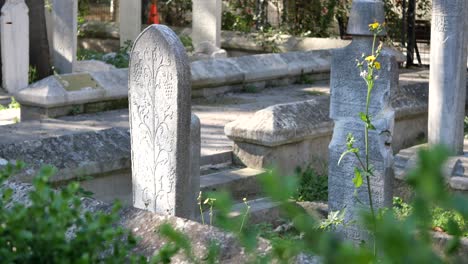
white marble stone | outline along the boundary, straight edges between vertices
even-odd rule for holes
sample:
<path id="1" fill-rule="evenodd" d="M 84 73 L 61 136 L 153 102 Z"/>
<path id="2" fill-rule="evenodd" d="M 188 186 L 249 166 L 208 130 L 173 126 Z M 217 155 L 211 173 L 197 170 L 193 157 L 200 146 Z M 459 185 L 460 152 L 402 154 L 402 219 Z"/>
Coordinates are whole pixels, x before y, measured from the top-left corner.
<path id="1" fill-rule="evenodd" d="M 217 47 L 221 47 L 221 39 L 222 5 L 222 0 L 193 0 L 192 23 L 192 41 L 195 48 L 196 49 L 200 43 L 207 41 L 211 42 L 213 44 Z"/>
<path id="2" fill-rule="evenodd" d="M 1 44 L 2 68 L 2 85 L 9 93 L 13 93 L 25 88 L 28 86 L 29 56 L 29 23 L 28 8 L 23 0 L 8 0 L 2 8 L 0 20 Z"/>
<path id="3" fill-rule="evenodd" d="M 428 138 L 430 144 L 444 144 L 455 154 L 461 154 L 463 151 L 465 104 L 466 90 L 466 72 L 465 64 L 467 56 L 467 36 L 466 23 L 468 15 L 468 5 L 466 0 L 434 0 L 433 4 L 432 25 L 431 30 L 430 73 L 429 106 Z"/>
<path id="4" fill-rule="evenodd" d="M 57 72 L 62 74 L 67 73 L 72 73 L 74 69 L 74 64 L 76 60 L 77 44 L 77 32 L 78 0 L 52 0 L 52 20 L 53 54 L 52 52 L 53 60 L 53 64 Z"/>
<path id="5" fill-rule="evenodd" d="M 142 26 L 142 22 L 141 13 L 142 5 L 141 1 L 129 0 L 119 0 L 119 18 L 120 40 L 120 45 L 123 46 L 129 41 L 133 43 L 140 33 Z"/>
<path id="6" fill-rule="evenodd" d="M 190 133 L 191 113 L 191 82 L 190 65 L 184 47 L 175 33 L 167 27 L 162 25 L 152 25 L 143 31 L 135 42 L 131 55 L 129 71 L 129 105 L 132 148 L 132 169 L 133 201 L 134 207 L 147 210 L 161 214 L 190 218 L 194 216 L 196 200 L 194 196 L 195 188 L 192 184 L 199 183 L 196 179 L 192 179 L 190 168 L 191 160 Z"/>

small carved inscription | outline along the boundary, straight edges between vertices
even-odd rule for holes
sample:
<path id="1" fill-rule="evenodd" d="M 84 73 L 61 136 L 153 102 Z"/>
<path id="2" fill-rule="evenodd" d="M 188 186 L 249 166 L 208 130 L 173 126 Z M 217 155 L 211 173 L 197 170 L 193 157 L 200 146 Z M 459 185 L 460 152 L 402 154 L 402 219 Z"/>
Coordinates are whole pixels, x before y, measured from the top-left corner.
<path id="1" fill-rule="evenodd" d="M 435 29 L 438 32 L 446 32 L 450 30 L 450 21 L 449 17 L 441 15 L 435 15 L 434 17 L 434 21 L 433 21 Z"/>

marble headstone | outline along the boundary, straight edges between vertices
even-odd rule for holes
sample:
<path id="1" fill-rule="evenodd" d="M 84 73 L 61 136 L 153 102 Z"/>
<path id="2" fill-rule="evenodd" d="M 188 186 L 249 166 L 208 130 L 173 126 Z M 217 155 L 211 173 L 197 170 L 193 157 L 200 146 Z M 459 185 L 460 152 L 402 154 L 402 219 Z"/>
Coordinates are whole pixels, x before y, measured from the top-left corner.
<path id="1" fill-rule="evenodd" d="M 356 66 L 356 59 L 360 59 L 363 53 L 370 54 L 372 50 L 372 34 L 368 29 L 368 24 L 373 23 L 375 19 L 383 22 L 383 17 L 375 17 L 355 14 L 350 17 L 367 20 L 362 22 L 350 21 L 352 32 L 359 32 L 359 36 L 354 34 L 352 43 L 345 48 L 334 50 L 331 69 L 331 99 L 330 114 L 335 123 L 332 140 L 329 146 L 329 196 L 328 200 L 330 211 L 346 210 L 345 217 L 345 225 L 337 229 L 346 238 L 357 242 L 369 239 L 368 234 L 353 222 L 359 220 L 359 210 L 369 210 L 369 202 L 367 188 L 367 181 L 363 175 L 363 184 L 357 191 L 353 183 L 355 167 L 359 167 L 359 163 L 355 156 L 347 154 L 338 165 L 341 154 L 346 150 L 346 139 L 348 133 L 352 133 L 356 140 L 355 147 L 360 148 L 360 155 L 365 161 L 365 151 L 364 136 L 365 124 L 360 118 L 359 112 L 365 112 L 367 92 L 367 85 L 360 76 L 360 70 Z M 394 125 L 394 111 L 391 106 L 390 98 L 392 93 L 398 88 L 398 66 L 395 58 L 390 51 L 384 48 L 378 60 L 382 64 L 372 93 L 370 107 L 370 114 L 372 122 L 376 129 L 369 132 L 369 162 L 374 168 L 375 177 L 371 177 L 371 190 L 375 208 L 392 205 L 393 156 L 391 144 Z M 362 9 L 353 7 L 352 12 L 359 12 L 370 8 L 383 9 L 383 4 L 379 1 L 374 1 L 372 6 Z M 369 1 L 356 1 L 352 4 L 369 5 Z M 377 10 L 369 13 L 377 14 L 384 13 Z M 355 28 L 359 25 L 366 28 Z M 363 202 L 362 206 L 358 201 Z"/>
<path id="2" fill-rule="evenodd" d="M 192 39 L 195 49 L 197 49 L 200 43 L 207 41 L 219 48 L 221 47 L 221 31 L 222 9 L 222 0 L 193 0 L 192 23 Z"/>
<path id="3" fill-rule="evenodd" d="M 77 30 L 78 24 L 77 20 L 78 14 L 78 0 L 52 0 L 52 19 L 53 57 L 53 64 L 56 70 L 61 74 L 72 73 L 74 69 L 74 64 L 76 60 L 77 46 Z"/>
<path id="4" fill-rule="evenodd" d="M 119 19 L 120 45 L 123 46 L 129 41 L 133 42 L 137 38 L 141 31 L 142 25 L 141 13 L 142 11 L 142 1 L 128 0 L 119 0 Z"/>
<path id="5" fill-rule="evenodd" d="M 466 0 L 433 0 L 432 6 L 431 43 L 430 59 L 429 106 L 428 139 L 430 144 L 444 144 L 452 150 L 454 154 L 463 154 L 465 106 L 466 88 L 466 78 L 467 38 L 468 33 L 467 30 L 468 4 Z"/>
<path id="6" fill-rule="evenodd" d="M 7 0 L 1 10 L 0 24 L 1 42 L 2 72 L 2 87 L 10 93 L 17 92 L 22 89 L 26 88 L 28 85 L 29 59 L 29 23 L 28 8 L 24 0 Z"/>
<path id="7" fill-rule="evenodd" d="M 191 81 L 190 64 L 184 48 L 177 36 L 171 29 L 162 25 L 152 25 L 143 31 L 136 40 L 131 54 L 129 73 L 129 93 L 132 165 L 133 203 L 135 207 L 166 215 L 172 215 L 188 218 L 192 218 L 195 207 L 194 186 L 196 180 L 191 179 L 191 162 L 190 157 L 193 152 L 190 146 L 191 133 L 195 135 L 198 132 L 191 132 Z"/>

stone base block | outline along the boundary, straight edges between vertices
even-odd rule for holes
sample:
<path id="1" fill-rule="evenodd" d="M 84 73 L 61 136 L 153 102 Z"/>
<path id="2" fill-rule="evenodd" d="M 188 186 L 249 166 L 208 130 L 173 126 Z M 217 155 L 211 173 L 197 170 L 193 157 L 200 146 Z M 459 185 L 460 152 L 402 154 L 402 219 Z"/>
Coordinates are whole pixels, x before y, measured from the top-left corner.
<path id="1" fill-rule="evenodd" d="M 263 168 L 273 168 L 278 169 L 278 173 L 285 175 L 292 175 L 298 167 L 304 168 L 311 165 L 319 174 L 323 174 L 327 173 L 328 145 L 331 139 L 331 133 L 314 138 L 289 144 L 271 147 L 242 142 L 235 142 L 233 149 L 234 157 L 234 163 L 246 166 L 250 168 L 262 169 Z"/>
<path id="2" fill-rule="evenodd" d="M 64 116 L 80 114 L 89 113 L 95 113 L 105 111 L 128 108 L 128 98 L 118 99 L 100 102 L 89 103 L 81 104 L 67 105 L 47 108 L 48 107 L 35 106 L 24 104 L 21 105 L 21 121 L 35 120 L 47 118 L 52 118 Z"/>

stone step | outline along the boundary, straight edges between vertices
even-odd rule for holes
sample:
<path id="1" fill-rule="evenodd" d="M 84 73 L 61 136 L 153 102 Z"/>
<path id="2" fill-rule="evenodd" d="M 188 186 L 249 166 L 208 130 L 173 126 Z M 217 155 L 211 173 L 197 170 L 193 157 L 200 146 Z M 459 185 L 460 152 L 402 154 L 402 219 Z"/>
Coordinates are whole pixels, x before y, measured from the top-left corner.
<path id="1" fill-rule="evenodd" d="M 227 151 L 219 152 L 218 153 L 207 155 L 202 155 L 200 158 L 200 166 L 214 165 L 221 164 L 231 164 L 232 162 L 233 153 L 232 150 Z"/>
<path id="2" fill-rule="evenodd" d="M 248 214 L 248 224 L 270 223 L 275 226 L 279 224 L 281 220 L 280 216 L 280 212 L 279 203 L 272 202 L 271 200 L 267 198 L 262 197 L 256 199 L 248 200 L 247 202 L 250 207 Z M 228 214 L 232 217 L 242 216 L 245 214 L 247 205 L 243 202 L 234 205 L 230 214 Z M 210 213 L 208 208 L 203 213 L 204 223 L 208 225 L 216 225 L 215 219 L 216 215 L 216 211 L 213 212 L 213 223 L 210 223 Z M 201 217 L 199 217 L 197 221 L 201 223 L 203 222 Z"/>
<path id="3" fill-rule="evenodd" d="M 239 169 L 244 168 L 244 167 L 232 164 L 233 163 L 222 163 L 218 164 L 201 166 L 200 169 L 200 175 L 203 176 L 211 174 L 213 174 L 225 171 Z"/>
<path id="4" fill-rule="evenodd" d="M 233 198 L 237 200 L 241 200 L 244 198 L 250 199 L 251 197 L 255 197 L 259 195 L 261 191 L 261 189 L 257 182 L 257 177 L 263 173 L 263 170 L 259 170 L 248 168 L 244 168 L 240 169 L 233 169 L 210 174 L 201 176 L 200 181 L 200 189 L 203 193 L 224 190 L 228 191 L 232 194 Z"/>
<path id="5" fill-rule="evenodd" d="M 280 206 L 280 203 L 271 201 L 269 198 L 264 197 L 260 197 L 255 199 L 247 200 L 247 203 L 250 208 L 248 212 L 248 224 L 268 223 L 275 227 L 284 223 Z M 328 214 L 328 204 L 321 202 L 301 202 L 289 201 L 294 204 L 299 208 L 302 208 L 303 212 L 313 216 L 318 221 L 326 219 Z M 229 216 L 234 217 L 242 216 L 245 214 L 247 205 L 243 202 L 239 202 L 233 206 Z M 205 224 L 210 224 L 210 219 L 209 210 L 206 208 L 203 214 Z M 216 216 L 216 210 L 212 213 Z M 201 216 L 197 221 L 201 222 Z M 216 225 L 215 221 L 213 224 Z"/>
<path id="6" fill-rule="evenodd" d="M 447 182 L 452 190 L 464 193 L 468 192 L 468 156 L 464 155 L 449 157 L 448 159 L 443 167 L 443 173 L 445 177 Z M 394 166 L 395 178 L 400 180 L 404 180 L 408 172 L 415 168 L 418 162 L 418 156 L 417 154 L 420 149 L 426 146 L 426 143 L 421 145 L 415 146 L 400 151 L 395 157 L 394 162 L 395 160 Z M 464 145 L 465 154 L 468 152 L 468 140 L 465 140 Z"/>

